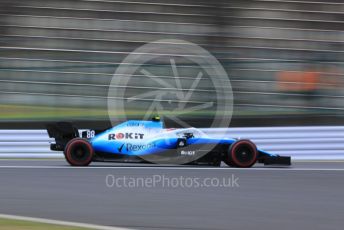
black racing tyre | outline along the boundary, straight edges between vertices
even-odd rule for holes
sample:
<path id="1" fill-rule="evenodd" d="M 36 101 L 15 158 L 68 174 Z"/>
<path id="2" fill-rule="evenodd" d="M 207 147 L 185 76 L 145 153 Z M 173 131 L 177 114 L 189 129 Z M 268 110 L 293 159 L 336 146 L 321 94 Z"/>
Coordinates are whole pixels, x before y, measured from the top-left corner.
<path id="1" fill-rule="evenodd" d="M 226 156 L 224 160 L 225 163 L 229 166 L 234 167 L 247 168 L 251 167 L 256 163 L 258 155 L 257 147 L 256 146 L 252 141 L 248 140 L 239 140 L 235 142 L 229 147 L 229 148 Z"/>
<path id="2" fill-rule="evenodd" d="M 73 166 L 87 166 L 91 163 L 94 153 L 93 147 L 92 146 L 87 140 L 80 138 L 74 138 L 68 142 L 65 148 L 64 153 L 66 159 L 69 164 Z"/>

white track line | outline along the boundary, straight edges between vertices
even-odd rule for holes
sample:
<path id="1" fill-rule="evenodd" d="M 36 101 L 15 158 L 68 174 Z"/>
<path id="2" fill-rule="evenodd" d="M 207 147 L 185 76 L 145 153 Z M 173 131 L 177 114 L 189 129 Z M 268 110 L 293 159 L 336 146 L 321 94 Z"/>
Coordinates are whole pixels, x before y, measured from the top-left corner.
<path id="1" fill-rule="evenodd" d="M 114 227 L 98 225 L 81 223 L 75 222 L 63 221 L 50 219 L 40 218 L 29 217 L 23 216 L 0 214 L 0 218 L 4 218 L 8 219 L 24 221 L 37 222 L 47 224 L 60 225 L 72 227 L 76 227 L 92 229 L 103 230 L 133 230 L 130 228 Z"/>
<path id="2" fill-rule="evenodd" d="M 107 166 L 82 167 L 62 166 L 28 166 L 14 165 L 9 166 L 0 166 L 0 169 L 61 169 L 82 170 L 86 170 L 109 169 L 117 170 L 122 169 L 145 169 L 150 170 L 148 169 L 163 170 L 224 170 L 247 171 L 251 170 L 262 171 L 317 171 L 344 171 L 344 168 L 303 168 L 283 167 L 278 167 L 254 168 L 256 167 L 250 168 L 238 168 L 222 167 L 218 168 L 190 167 L 153 167 L 131 166 L 133 167 L 127 166 L 111 166 L 113 167 Z"/>

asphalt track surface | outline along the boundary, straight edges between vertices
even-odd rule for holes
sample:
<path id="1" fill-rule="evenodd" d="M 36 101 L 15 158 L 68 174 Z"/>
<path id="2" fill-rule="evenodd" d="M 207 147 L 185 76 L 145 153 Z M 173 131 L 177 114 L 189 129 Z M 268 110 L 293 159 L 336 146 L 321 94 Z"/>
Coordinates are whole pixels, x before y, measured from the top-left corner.
<path id="1" fill-rule="evenodd" d="M 247 169 L 192 167 L 172 167 L 148 165 L 109 164 L 99 163 L 86 168 L 69 167 L 63 160 L 0 160 L 0 213 L 78 222 L 138 229 L 282 229 L 344 229 L 344 162 L 297 162 L 290 168 L 272 168 L 258 167 Z M 203 184 L 205 178 L 211 178 L 216 181 L 226 178 L 232 178 L 232 184 L 224 186 L 199 186 L 187 183 L 172 184 L 172 178 L 199 178 Z M 156 182 L 154 186 L 148 182 L 148 186 L 138 182 L 135 187 L 124 187 L 124 183 L 113 185 L 113 178 L 125 178 L 132 180 L 136 178 L 163 178 L 170 179 L 170 185 Z M 106 178 L 111 179 L 106 184 Z"/>

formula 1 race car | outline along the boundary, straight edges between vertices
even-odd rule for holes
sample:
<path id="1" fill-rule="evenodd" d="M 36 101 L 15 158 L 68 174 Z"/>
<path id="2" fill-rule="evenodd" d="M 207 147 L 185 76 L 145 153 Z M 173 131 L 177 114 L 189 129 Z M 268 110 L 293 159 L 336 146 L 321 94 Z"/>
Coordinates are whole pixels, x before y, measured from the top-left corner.
<path id="1" fill-rule="evenodd" d="M 222 161 L 232 167 L 240 167 L 245 168 L 253 166 L 256 162 L 268 165 L 290 165 L 291 161 L 290 157 L 285 157 L 265 152 L 265 151 L 258 149 L 252 141 L 245 139 L 215 138 L 209 136 L 199 129 L 194 128 L 172 129 L 165 129 L 162 122 L 157 118 L 150 121 L 131 120 L 120 124 L 104 131 L 90 130 L 85 130 L 79 134 L 79 130 L 74 127 L 72 123 L 62 122 L 47 125 L 47 130 L 50 138 L 55 138 L 55 143 L 51 143 L 50 149 L 54 151 L 63 151 L 66 159 L 71 166 L 86 166 L 95 161 L 110 162 L 136 162 L 171 164 L 188 164 L 220 166 Z"/>

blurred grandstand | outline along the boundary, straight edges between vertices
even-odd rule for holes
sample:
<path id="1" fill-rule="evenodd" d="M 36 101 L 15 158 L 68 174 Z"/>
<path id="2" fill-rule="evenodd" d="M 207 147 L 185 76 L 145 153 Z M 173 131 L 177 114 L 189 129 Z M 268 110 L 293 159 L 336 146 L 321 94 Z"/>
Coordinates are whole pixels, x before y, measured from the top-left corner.
<path id="1" fill-rule="evenodd" d="M 26 0 L 0 0 L 0 119 L 3 127 L 10 122 L 19 122 L 33 124 L 53 120 L 99 121 L 102 126 L 107 125 L 107 88 L 118 65 L 128 54 L 143 44 L 160 39 L 181 39 L 198 44 L 212 53 L 225 68 L 230 78 L 234 94 L 234 108 L 233 125 L 248 126 L 302 124 L 327 124 L 340 123 L 343 117 L 344 107 L 344 65 L 344 2 L 340 0 L 249 0 L 221 1 L 171 0 Z"/>

